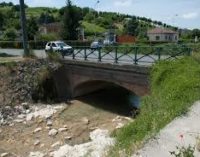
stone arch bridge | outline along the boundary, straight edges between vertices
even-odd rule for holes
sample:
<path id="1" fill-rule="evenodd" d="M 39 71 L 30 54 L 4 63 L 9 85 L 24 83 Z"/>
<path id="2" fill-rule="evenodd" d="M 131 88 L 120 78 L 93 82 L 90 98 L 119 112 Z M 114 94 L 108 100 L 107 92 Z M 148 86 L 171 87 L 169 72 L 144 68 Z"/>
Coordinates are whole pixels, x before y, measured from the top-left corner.
<path id="1" fill-rule="evenodd" d="M 66 60 L 62 60 L 63 66 L 55 72 L 54 77 L 55 80 L 59 98 L 63 100 L 64 99 L 73 98 L 87 94 L 98 90 L 106 87 L 111 83 L 117 85 L 126 89 L 134 93 L 139 96 L 143 96 L 149 93 L 149 73 L 150 67 L 145 66 L 129 65 L 112 64 L 106 63 L 97 63 L 85 61 Z"/>

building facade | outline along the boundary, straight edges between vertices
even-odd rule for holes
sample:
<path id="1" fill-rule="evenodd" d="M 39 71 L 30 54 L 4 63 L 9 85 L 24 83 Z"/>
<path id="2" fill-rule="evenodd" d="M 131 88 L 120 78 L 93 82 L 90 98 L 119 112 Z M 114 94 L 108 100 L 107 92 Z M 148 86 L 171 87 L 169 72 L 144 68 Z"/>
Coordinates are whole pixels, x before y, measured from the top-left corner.
<path id="1" fill-rule="evenodd" d="M 149 41 L 154 42 L 178 42 L 179 38 L 178 32 L 173 31 L 168 29 L 160 28 L 155 28 L 153 29 L 148 31 L 147 34 L 147 35 L 149 39 Z"/>

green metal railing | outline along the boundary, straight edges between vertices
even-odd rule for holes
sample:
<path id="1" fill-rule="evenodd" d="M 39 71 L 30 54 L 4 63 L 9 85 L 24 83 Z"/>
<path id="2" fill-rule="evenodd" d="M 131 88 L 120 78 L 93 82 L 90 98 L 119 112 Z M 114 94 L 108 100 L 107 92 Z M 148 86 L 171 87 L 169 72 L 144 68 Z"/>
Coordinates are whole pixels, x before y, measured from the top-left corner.
<path id="1" fill-rule="evenodd" d="M 74 51 L 72 55 L 71 54 L 72 59 L 93 60 L 100 62 L 119 63 L 139 64 L 142 63 L 153 63 L 157 61 L 164 60 L 170 60 L 177 59 L 183 56 L 187 56 L 191 55 L 192 50 L 189 46 L 183 45 L 175 45 L 171 46 L 107 46 L 102 48 L 92 49 L 89 47 L 74 47 Z"/>

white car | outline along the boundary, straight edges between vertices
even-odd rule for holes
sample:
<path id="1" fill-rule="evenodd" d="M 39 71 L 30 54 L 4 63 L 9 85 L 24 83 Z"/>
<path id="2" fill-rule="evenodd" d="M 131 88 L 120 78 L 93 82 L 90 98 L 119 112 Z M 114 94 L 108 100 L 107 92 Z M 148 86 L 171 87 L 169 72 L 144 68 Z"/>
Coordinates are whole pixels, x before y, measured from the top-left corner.
<path id="1" fill-rule="evenodd" d="M 103 44 L 98 41 L 95 41 L 91 43 L 90 47 L 92 50 L 101 49 L 103 46 Z"/>
<path id="2" fill-rule="evenodd" d="M 45 47 L 45 52 L 49 52 L 54 51 L 52 52 L 57 52 L 61 53 L 61 54 L 63 57 L 67 55 L 71 55 L 73 52 L 73 48 L 62 41 L 50 41 L 52 42 L 48 42 Z"/>

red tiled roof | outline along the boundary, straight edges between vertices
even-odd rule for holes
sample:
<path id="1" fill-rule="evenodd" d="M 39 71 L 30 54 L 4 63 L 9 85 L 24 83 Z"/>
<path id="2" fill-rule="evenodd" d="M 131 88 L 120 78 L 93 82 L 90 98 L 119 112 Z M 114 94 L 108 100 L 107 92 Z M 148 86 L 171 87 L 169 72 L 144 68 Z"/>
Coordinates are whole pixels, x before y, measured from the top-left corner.
<path id="1" fill-rule="evenodd" d="M 148 31 L 147 33 L 150 34 L 175 34 L 178 33 L 169 29 L 159 28 L 155 28 L 153 29 Z"/>

